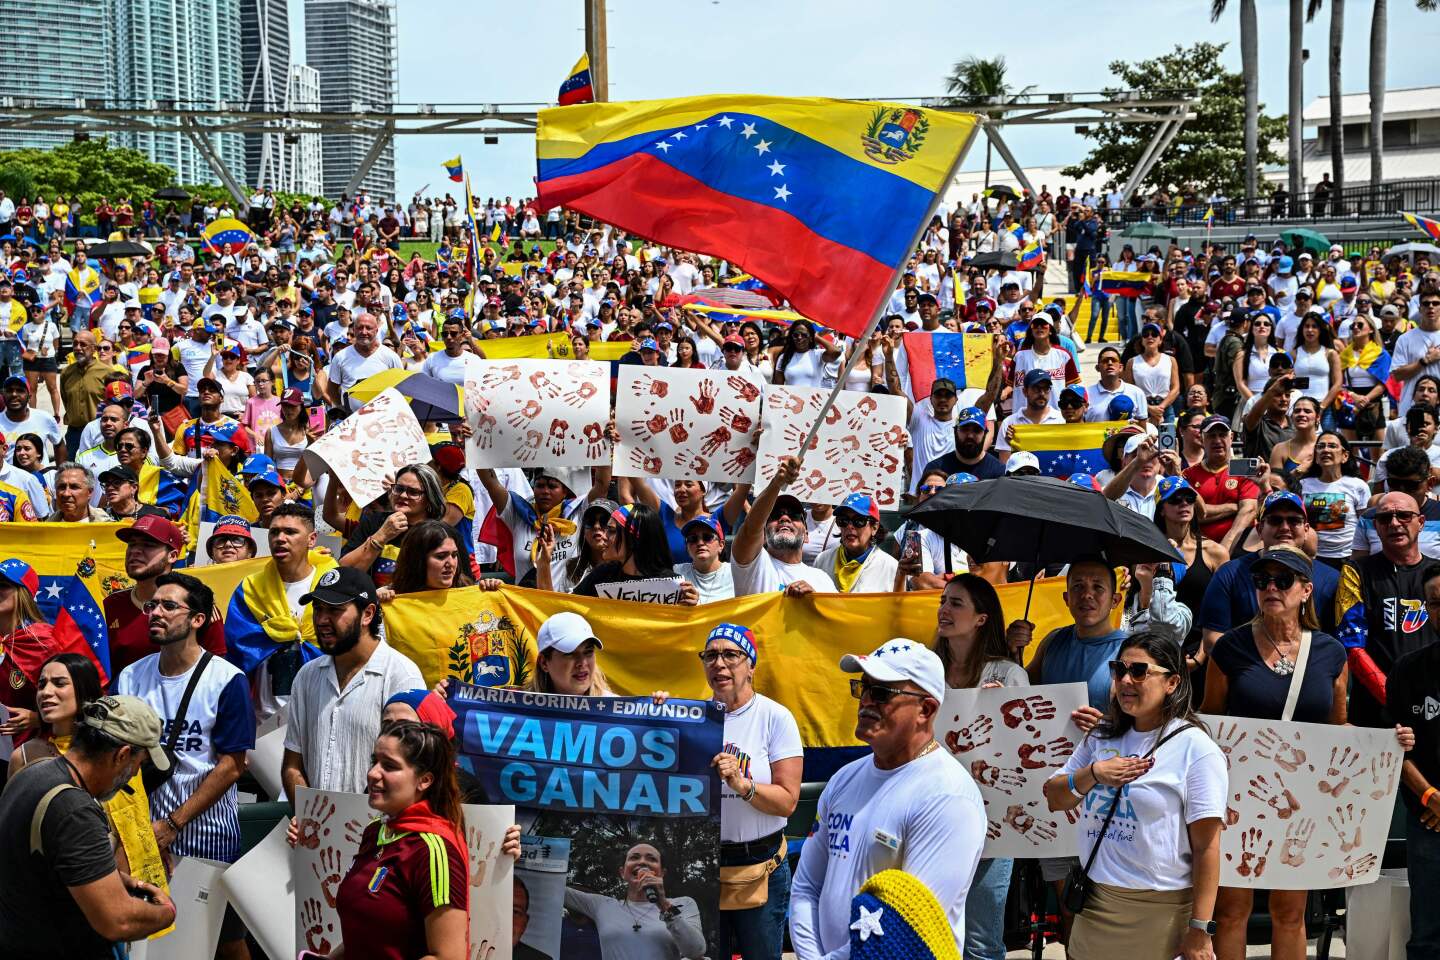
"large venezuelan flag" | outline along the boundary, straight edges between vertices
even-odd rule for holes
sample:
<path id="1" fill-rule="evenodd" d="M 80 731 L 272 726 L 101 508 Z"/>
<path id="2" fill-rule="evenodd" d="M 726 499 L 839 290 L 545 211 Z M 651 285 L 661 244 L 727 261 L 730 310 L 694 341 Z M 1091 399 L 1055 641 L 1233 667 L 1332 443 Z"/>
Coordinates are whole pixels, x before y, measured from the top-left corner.
<path id="1" fill-rule="evenodd" d="M 1071 424 L 1016 424 L 1011 450 L 1032 452 L 1036 455 L 1043 475 L 1064 478 L 1076 473 L 1096 474 L 1108 468 L 1102 453 L 1104 440 L 1127 425 L 1123 422 L 1086 422 Z"/>
<path id="2" fill-rule="evenodd" d="M 859 335 L 891 289 L 895 269 L 911 253 L 915 232 L 928 218 L 976 127 L 974 116 L 897 105 L 810 98 L 711 96 L 686 99 L 597 104 L 540 110 L 537 140 L 539 206 L 566 206 L 659 242 L 722 257 L 766 282 L 802 314 L 843 333 Z"/>
<path id="3" fill-rule="evenodd" d="M 225 615 L 226 657 L 248 675 L 285 643 L 300 642 L 303 663 L 321 655 L 316 645 L 311 605 L 306 605 L 299 621 L 294 618 L 277 567 L 272 563 L 266 563 L 242 579 L 231 594 Z M 320 576 L 337 565 L 335 559 L 324 553 L 311 551 L 309 559 L 313 569 L 310 586 L 313 590 Z"/>
<path id="4" fill-rule="evenodd" d="M 219 218 L 205 227 L 200 236 L 204 247 L 211 251 L 221 254 L 233 254 L 238 253 L 255 240 L 255 236 L 246 224 L 236 218 Z"/>
<path id="5" fill-rule="evenodd" d="M 593 85 L 588 53 L 585 53 L 576 63 L 559 89 L 557 101 L 560 106 L 583 104 L 594 101 Z"/>
<path id="6" fill-rule="evenodd" d="M 911 397 L 918 400 L 928 397 L 934 380 L 944 378 L 952 380 L 960 391 L 968 388 L 983 389 L 990 376 L 993 365 L 993 341 L 990 334 L 976 334 L 913 332 L 904 334 L 905 355 L 909 370 Z"/>
<path id="7" fill-rule="evenodd" d="M 1415 214 L 1402 212 L 1402 216 L 1412 225 L 1434 240 L 1440 243 L 1440 220 L 1433 219 Z"/>
<path id="8" fill-rule="evenodd" d="M 1100 284 L 1101 291 L 1111 296 L 1134 297 L 1146 296 L 1153 291 L 1153 281 L 1157 275 L 1144 271 L 1105 270 L 1101 273 Z"/>

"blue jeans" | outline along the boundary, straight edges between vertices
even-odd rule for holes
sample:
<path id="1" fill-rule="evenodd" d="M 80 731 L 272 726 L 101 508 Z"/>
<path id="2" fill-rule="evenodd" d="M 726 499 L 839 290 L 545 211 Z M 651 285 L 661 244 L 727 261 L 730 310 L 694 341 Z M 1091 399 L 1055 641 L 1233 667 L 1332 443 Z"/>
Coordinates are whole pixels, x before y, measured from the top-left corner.
<path id="1" fill-rule="evenodd" d="M 1425 827 L 1414 812 L 1407 809 L 1406 843 L 1410 900 L 1411 934 L 1407 946 L 1407 960 L 1432 960 L 1440 955 L 1440 912 L 1434 908 L 1440 903 L 1440 834 Z"/>
<path id="2" fill-rule="evenodd" d="M 1008 858 L 980 859 L 968 892 L 965 913 L 965 941 L 963 954 L 966 960 L 1004 960 L 1006 953 L 1004 938 L 1005 910 L 1014 861 Z"/>
<path id="3" fill-rule="evenodd" d="M 769 877 L 768 900 L 763 906 L 737 911 L 720 911 L 717 929 L 717 956 L 728 960 L 737 953 L 745 960 L 781 960 L 786 919 L 790 895 L 791 873 L 789 863 L 784 861 Z"/>
<path id="4" fill-rule="evenodd" d="M 1109 316 L 1111 299 L 1109 295 L 1096 291 L 1092 299 L 1092 309 L 1087 331 L 1084 339 L 1089 342 L 1097 342 L 1097 332 L 1099 335 L 1099 339 L 1103 339 Z"/>
<path id="5" fill-rule="evenodd" d="M 1139 333 L 1138 308 L 1138 297 L 1121 296 L 1116 298 L 1119 321 L 1119 332 L 1121 341 L 1127 343 Z"/>

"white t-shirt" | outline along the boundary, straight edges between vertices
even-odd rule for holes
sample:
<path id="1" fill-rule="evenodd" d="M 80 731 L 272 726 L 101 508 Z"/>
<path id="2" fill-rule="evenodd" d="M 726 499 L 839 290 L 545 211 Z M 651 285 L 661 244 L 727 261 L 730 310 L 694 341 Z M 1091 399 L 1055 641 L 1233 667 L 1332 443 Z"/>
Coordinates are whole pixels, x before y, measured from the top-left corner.
<path id="1" fill-rule="evenodd" d="M 871 755 L 847 764 L 831 778 L 819 800 L 816 827 L 803 846 L 791 897 L 791 935 L 797 957 L 848 958 L 851 900 L 869 878 L 882 870 L 894 868 L 909 872 L 929 888 L 945 912 L 959 947 L 963 946 L 965 901 L 983 846 L 987 826 L 982 797 L 966 769 L 943 750 L 936 750 L 890 771 L 877 768 Z"/>
<path id="2" fill-rule="evenodd" d="M 695 586 L 699 594 L 699 602 L 703 604 L 718 601 L 735 598 L 735 588 L 730 562 L 721 562 L 717 568 L 709 573 L 702 573 L 695 570 L 693 563 L 687 562 L 675 565 L 676 575 Z"/>
<path id="3" fill-rule="evenodd" d="M 1392 368 L 1396 368 L 1421 360 L 1431 346 L 1440 346 L 1440 331 L 1426 331 L 1417 327 L 1401 334 L 1396 342 L 1392 360 Z M 1402 392 L 1398 408 L 1399 417 L 1403 419 L 1413 402 L 1413 394 L 1416 381 L 1421 373 L 1440 377 L 1440 361 L 1422 366 L 1415 376 L 1403 381 Z"/>
<path id="4" fill-rule="evenodd" d="M 955 449 L 955 415 L 952 409 L 951 419 L 943 421 L 935 419 L 931 399 L 926 397 L 915 403 L 909 427 L 912 449 L 912 471 L 910 490 L 912 494 L 916 491 L 925 465 Z"/>
<path id="5" fill-rule="evenodd" d="M 220 410 L 223 414 L 238 418 L 243 414 L 249 398 L 249 390 L 254 382 L 252 375 L 241 369 L 233 380 L 217 370 L 214 379 L 221 385 L 222 395 Z"/>
<path id="6" fill-rule="evenodd" d="M 512 491 L 507 502 L 499 513 L 499 518 L 511 532 L 513 548 L 512 554 L 517 582 L 525 577 L 534 567 L 531 557 L 531 546 L 537 535 L 534 525 L 537 512 L 529 500 Z M 576 533 L 565 537 L 557 531 L 552 556 L 552 583 L 558 586 L 565 577 L 564 565 L 575 555 L 583 531 L 579 526 L 588 503 L 582 496 L 565 502 L 561 515 L 576 524 Z"/>
<path id="7" fill-rule="evenodd" d="M 775 559 L 763 546 L 754 561 L 747 565 L 732 557 L 731 566 L 736 597 L 745 596 L 778 590 L 796 581 L 806 581 L 818 592 L 836 592 L 836 588 L 830 576 L 817 568 L 801 563 L 783 563 Z"/>
<path id="8" fill-rule="evenodd" d="M 46 448 L 43 452 L 49 462 L 54 463 L 54 445 L 64 440 L 64 431 L 52 415 L 40 409 L 31 409 L 26 419 L 19 422 L 13 421 L 4 410 L 0 407 L 0 431 L 6 439 L 9 448 L 6 457 L 7 461 L 13 462 L 14 446 L 17 438 L 28 433 L 35 433 L 45 442 Z M 73 457 L 79 451 L 72 451 L 69 455 Z"/>
<path id="9" fill-rule="evenodd" d="M 1192 886 L 1192 860 L 1187 827 L 1191 822 L 1225 816 L 1228 773 L 1226 761 L 1219 747 L 1198 727 L 1176 735 L 1154 754 L 1155 764 L 1146 774 L 1120 789 L 1116 811 L 1089 875 L 1099 883 L 1139 890 L 1182 890 Z M 1067 761 L 1061 773 L 1074 774 L 1096 761 L 1118 756 L 1142 757 L 1159 739 L 1160 731 L 1131 731 L 1113 740 L 1087 736 Z M 1077 827 L 1081 860 L 1087 859 L 1118 791 L 1098 784 L 1085 795 Z"/>
<path id="10" fill-rule="evenodd" d="M 566 886 L 564 893 L 565 909 L 592 919 L 602 947 L 601 956 L 606 960 L 671 960 L 678 957 L 701 958 L 706 948 L 701 917 L 697 903 L 691 897 L 672 897 L 671 902 L 681 913 L 667 924 L 660 915 L 659 906 L 646 901 L 630 902 Z"/>
<path id="11" fill-rule="evenodd" d="M 1109 422 L 1108 407 L 1116 396 L 1128 396 L 1135 405 L 1135 416 L 1143 416 L 1147 408 L 1147 400 L 1144 393 L 1139 386 L 1122 380 L 1113 391 L 1109 390 L 1101 383 L 1086 387 L 1089 400 L 1084 420 L 1088 422 Z"/>
<path id="12" fill-rule="evenodd" d="M 367 357 L 361 355 L 353 346 L 347 346 L 334 355 L 328 369 L 328 377 L 331 382 L 339 385 L 341 390 L 346 393 L 358 383 L 368 377 L 389 369 L 402 369 L 404 365 L 400 357 L 393 350 L 381 344 Z M 359 404 L 352 402 L 352 406 L 358 408 Z"/>
<path id="13" fill-rule="evenodd" d="M 873 542 L 849 593 L 888 593 L 892 591 L 899 562 Z M 828 575 L 832 574 L 837 559 L 845 548 L 838 542 L 819 555 L 815 561 L 815 568 Z"/>
<path id="14" fill-rule="evenodd" d="M 1317 556 L 1335 559 L 1348 558 L 1351 554 L 1358 514 L 1366 507 L 1371 492 L 1365 483 L 1357 477 L 1343 476 L 1336 481 L 1327 482 L 1317 478 L 1305 477 L 1301 482 L 1301 493 L 1310 522 L 1317 533 Z"/>
<path id="15" fill-rule="evenodd" d="M 444 350 L 428 354 L 420 368 L 422 373 L 452 384 L 463 386 L 468 375 L 478 379 L 479 371 L 484 366 L 484 361 L 474 353 L 464 352 L 452 358 Z"/>
<path id="16" fill-rule="evenodd" d="M 803 746 L 795 718 L 789 709 L 764 695 L 755 693 L 749 703 L 724 717 L 724 752 L 736 756 L 741 762 L 741 775 L 761 784 L 772 784 L 771 762 L 803 756 Z M 725 842 L 750 842 L 782 830 L 788 820 L 784 817 L 760 813 L 721 781 L 721 839 Z"/>
<path id="17" fill-rule="evenodd" d="M 204 375 L 204 370 L 214 352 L 210 341 L 198 342 L 189 336 L 179 341 L 176 348 L 178 358 L 185 370 L 188 378 L 186 397 L 198 397 L 198 382 Z"/>

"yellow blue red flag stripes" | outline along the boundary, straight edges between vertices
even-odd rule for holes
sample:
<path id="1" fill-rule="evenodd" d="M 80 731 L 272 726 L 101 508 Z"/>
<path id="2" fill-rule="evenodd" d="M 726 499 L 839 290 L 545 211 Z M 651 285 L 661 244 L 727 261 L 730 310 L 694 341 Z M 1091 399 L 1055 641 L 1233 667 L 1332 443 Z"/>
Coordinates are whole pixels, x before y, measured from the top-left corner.
<path id="1" fill-rule="evenodd" d="M 319 656 L 321 651 L 316 647 L 311 605 L 306 605 L 298 622 L 294 617 L 276 566 L 267 563 L 259 570 L 245 577 L 231 594 L 225 617 L 226 657 L 248 674 L 255 669 L 284 644 L 301 642 L 301 661 L 306 662 Z M 327 554 L 310 551 L 312 569 L 310 587 L 314 587 L 320 576 L 336 566 L 336 561 Z"/>
<path id="2" fill-rule="evenodd" d="M 593 84 L 588 52 L 580 57 L 559 89 L 557 101 L 560 106 L 589 103 L 594 101 Z"/>
<path id="3" fill-rule="evenodd" d="M 764 281 L 806 317 L 847 334 L 859 334 L 890 290 L 895 268 L 910 254 L 916 231 L 929 216 L 976 127 L 974 116 L 897 105 L 810 98 L 710 96 L 685 99 L 595 104 L 540 111 L 537 139 L 539 205 L 569 207 L 658 242 L 718 256 Z"/>
<path id="4" fill-rule="evenodd" d="M 1017 269 L 1024 270 L 1032 270 L 1041 266 L 1045 259 L 1045 251 L 1042 245 L 1037 241 L 1033 241 L 1019 252 Z"/>
<path id="5" fill-rule="evenodd" d="M 246 224 L 235 218 L 219 218 L 204 228 L 200 235 L 204 248 L 220 254 L 233 254 L 242 251 L 247 245 L 255 240 L 255 236 Z"/>
<path id="6" fill-rule="evenodd" d="M 1096 474 L 1108 468 L 1102 453 L 1104 441 L 1127 424 L 1121 422 L 1087 422 L 1058 424 L 1017 424 L 1011 446 L 1013 450 L 1022 450 L 1035 453 L 1043 475 L 1064 478 L 1076 473 Z"/>
<path id="7" fill-rule="evenodd" d="M 912 399 L 921 400 L 929 396 L 935 379 L 950 379 L 959 390 L 984 388 L 990 376 L 994 360 L 994 344 L 990 334 L 975 334 L 914 332 L 904 334 L 905 353 L 908 363 Z"/>
<path id="8" fill-rule="evenodd" d="M 1100 279 L 1100 288 L 1102 292 L 1113 296 L 1136 297 L 1148 295 L 1153 289 L 1154 274 L 1144 271 L 1103 270 Z"/>
<path id="9" fill-rule="evenodd" d="M 1432 239 L 1440 243 L 1440 220 L 1433 219 L 1416 214 L 1402 212 L 1402 216 L 1413 226 L 1424 233 Z"/>
<path id="10" fill-rule="evenodd" d="M 457 183 L 464 181 L 464 173 L 461 158 L 458 154 L 456 157 L 448 161 L 444 161 L 442 165 L 445 169 L 450 180 Z"/>
<path id="11" fill-rule="evenodd" d="M 806 747 L 854 747 L 855 703 L 845 695 L 847 678 L 837 666 L 843 654 L 870 650 L 894 636 L 932 637 L 938 592 L 813 595 L 802 599 L 788 598 L 778 591 L 692 607 L 641 604 L 509 587 L 490 593 L 471 588 L 405 594 L 385 606 L 387 642 L 418 665 L 428 686 L 447 676 L 490 685 L 519 685 L 534 665 L 536 632 L 543 621 L 560 610 L 582 613 L 605 646 L 598 658 L 616 694 L 630 696 L 664 688 L 677 698 L 709 698 L 702 670 L 690 663 L 708 631 L 721 621 L 744 624 L 754 631 L 759 653 L 756 688 L 787 706 L 795 715 Z M 1064 581 L 1040 579 L 1029 614 L 1038 637 L 1072 620 L 1063 603 Z M 997 587 L 1008 622 L 1023 615 L 1029 583 Z"/>

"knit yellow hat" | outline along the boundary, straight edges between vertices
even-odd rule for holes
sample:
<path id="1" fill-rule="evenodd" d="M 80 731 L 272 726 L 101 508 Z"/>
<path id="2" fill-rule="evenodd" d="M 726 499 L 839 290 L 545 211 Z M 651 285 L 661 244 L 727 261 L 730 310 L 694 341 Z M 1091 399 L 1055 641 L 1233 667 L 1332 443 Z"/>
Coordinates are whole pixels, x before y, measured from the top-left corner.
<path id="1" fill-rule="evenodd" d="M 871 877 L 852 901 L 852 923 L 850 927 L 850 960 L 960 960 L 955 933 L 949 922 L 945 911 L 928 888 L 911 874 L 891 868 Z"/>

